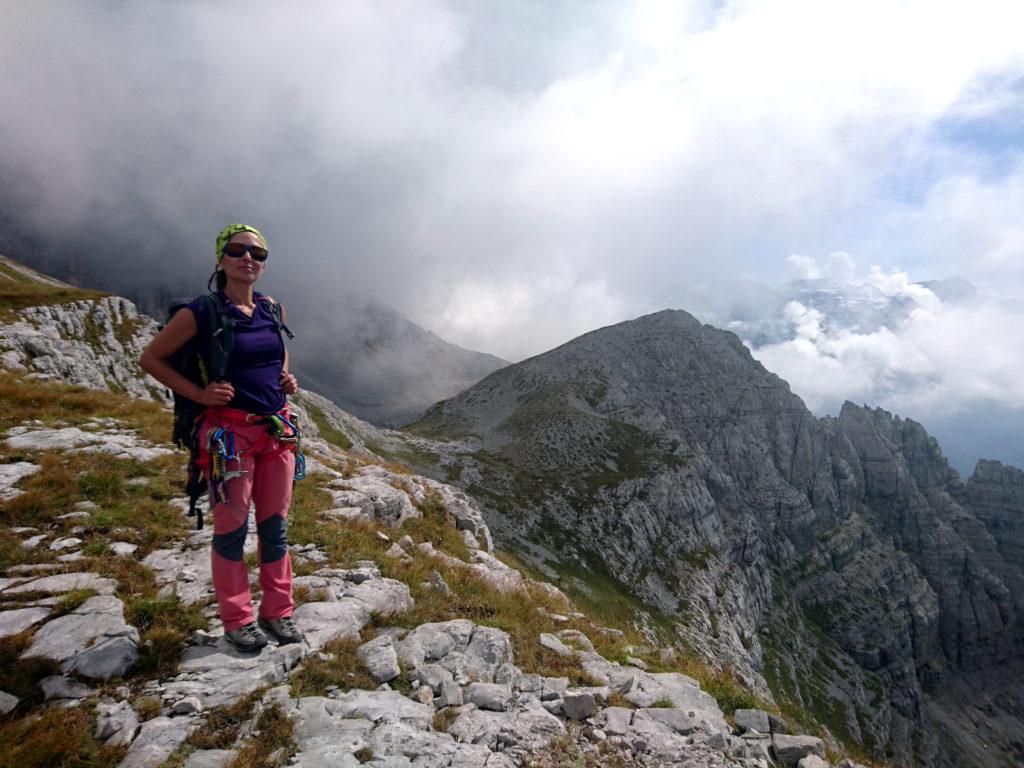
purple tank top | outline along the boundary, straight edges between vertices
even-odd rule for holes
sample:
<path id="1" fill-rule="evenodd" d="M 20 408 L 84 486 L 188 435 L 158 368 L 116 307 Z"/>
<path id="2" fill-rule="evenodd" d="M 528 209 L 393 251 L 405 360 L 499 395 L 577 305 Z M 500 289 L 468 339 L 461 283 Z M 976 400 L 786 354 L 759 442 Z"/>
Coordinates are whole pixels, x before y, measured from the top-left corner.
<path id="1" fill-rule="evenodd" d="M 234 344 L 229 361 L 226 379 L 234 386 L 235 396 L 226 406 L 255 413 L 266 414 L 275 413 L 285 406 L 286 399 L 279 382 L 284 360 L 284 345 L 275 328 L 268 301 L 260 293 L 254 293 L 256 307 L 252 317 L 245 316 L 221 291 L 214 295 L 225 305 L 227 317 L 234 321 Z M 187 306 L 196 316 L 198 341 L 201 354 L 208 360 L 210 318 L 207 311 L 207 303 L 199 296 Z"/>

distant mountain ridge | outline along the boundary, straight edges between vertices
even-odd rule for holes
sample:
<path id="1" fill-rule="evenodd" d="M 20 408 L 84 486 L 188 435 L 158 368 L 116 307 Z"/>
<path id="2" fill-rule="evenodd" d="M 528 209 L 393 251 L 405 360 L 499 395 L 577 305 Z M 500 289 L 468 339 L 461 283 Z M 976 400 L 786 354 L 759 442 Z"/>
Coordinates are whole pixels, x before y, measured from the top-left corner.
<path id="1" fill-rule="evenodd" d="M 381 426 L 397 426 L 415 419 L 434 402 L 453 395 L 509 363 L 494 356 L 461 348 L 420 327 L 396 311 L 378 304 L 362 303 L 322 315 L 313 323 L 309 314 L 291 347 L 295 371 L 306 387 L 321 394 L 362 419 Z"/>
<path id="2" fill-rule="evenodd" d="M 735 335 L 702 324 L 684 311 L 665 311 L 588 333 L 553 350 L 496 372 L 468 390 L 431 408 L 410 430 L 422 435 L 463 439 L 470 447 L 459 457 L 458 482 L 482 499 L 498 542 L 512 542 L 542 568 L 561 558 L 605 573 L 660 609 L 693 642 L 784 702 L 818 711 L 830 729 L 867 747 L 876 757 L 907 765 L 1002 765 L 1024 744 L 1024 705 L 1017 686 L 1024 678 L 1024 565 L 1021 547 L 1024 510 L 1023 472 L 995 462 L 982 462 L 965 484 L 920 424 L 848 402 L 837 417 L 816 419 L 780 378 L 765 370 Z M 993 707 L 1001 713 L 1002 727 L 984 733 L 970 725 L 974 707 Z"/>

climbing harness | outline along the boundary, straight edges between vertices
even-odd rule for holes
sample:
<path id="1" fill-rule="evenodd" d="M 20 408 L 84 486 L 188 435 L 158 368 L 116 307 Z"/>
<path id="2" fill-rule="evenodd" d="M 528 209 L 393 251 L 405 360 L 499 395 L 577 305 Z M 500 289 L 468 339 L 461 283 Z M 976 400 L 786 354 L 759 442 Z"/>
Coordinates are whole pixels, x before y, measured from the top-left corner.
<path id="1" fill-rule="evenodd" d="M 298 424 L 298 419 L 294 416 L 290 419 L 282 413 L 258 417 L 253 413 L 255 423 L 263 423 L 268 425 L 268 431 L 275 439 L 284 444 L 291 446 L 295 456 L 295 468 L 293 480 L 305 479 L 306 467 L 305 457 L 301 449 L 301 434 Z"/>

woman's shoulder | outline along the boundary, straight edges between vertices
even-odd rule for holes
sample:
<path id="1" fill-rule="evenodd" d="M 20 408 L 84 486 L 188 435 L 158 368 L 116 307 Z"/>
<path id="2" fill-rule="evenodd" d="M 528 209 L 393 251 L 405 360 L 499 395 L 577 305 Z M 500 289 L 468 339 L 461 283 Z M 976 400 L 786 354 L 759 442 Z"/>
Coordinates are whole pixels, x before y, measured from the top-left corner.
<path id="1" fill-rule="evenodd" d="M 260 301 L 270 305 L 278 305 L 279 303 L 274 297 L 254 291 L 254 298 L 256 301 Z"/>

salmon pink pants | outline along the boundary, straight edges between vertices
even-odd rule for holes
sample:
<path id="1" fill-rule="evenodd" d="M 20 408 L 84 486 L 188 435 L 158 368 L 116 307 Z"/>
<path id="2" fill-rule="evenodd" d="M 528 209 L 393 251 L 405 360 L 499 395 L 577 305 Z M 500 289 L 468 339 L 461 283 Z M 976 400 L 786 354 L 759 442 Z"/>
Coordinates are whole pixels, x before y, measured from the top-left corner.
<path id="1" fill-rule="evenodd" d="M 208 436 L 211 430 L 224 426 L 233 433 L 236 453 L 240 459 L 227 461 L 226 472 L 242 471 L 241 475 L 227 481 L 227 501 L 213 506 L 212 578 L 224 631 L 230 631 L 252 622 L 254 615 L 244 551 L 250 502 L 254 504 L 258 537 L 259 581 L 262 594 L 258 615 L 268 620 L 290 616 L 294 607 L 292 595 L 292 569 L 287 545 L 286 520 L 292 496 L 295 456 L 290 446 L 279 441 L 269 434 L 266 425 L 246 422 L 242 412 L 226 408 L 209 408 L 202 424 L 200 461 L 209 478 Z"/>

